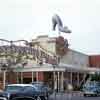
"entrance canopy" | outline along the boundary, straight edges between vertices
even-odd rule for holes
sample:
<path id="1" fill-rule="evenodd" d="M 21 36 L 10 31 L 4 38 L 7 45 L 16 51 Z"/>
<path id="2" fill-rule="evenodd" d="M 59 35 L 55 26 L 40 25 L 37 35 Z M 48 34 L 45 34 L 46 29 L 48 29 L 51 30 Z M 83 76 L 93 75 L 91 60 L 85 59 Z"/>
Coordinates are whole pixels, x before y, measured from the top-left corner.
<path id="1" fill-rule="evenodd" d="M 66 71 L 66 68 L 57 66 L 54 67 L 50 64 L 45 64 L 41 65 L 37 64 L 33 64 L 32 66 L 27 66 L 29 65 L 22 67 L 21 66 L 19 67 L 16 66 L 14 69 L 15 72 L 39 72 L 40 71 L 49 72 L 52 71 L 50 72 L 56 71 L 60 71 L 58 72 L 62 71 L 60 72 L 64 71 L 62 72 Z"/>
<path id="2" fill-rule="evenodd" d="M 50 64 L 46 64 L 46 63 L 42 65 L 37 64 L 33 64 L 30 66 L 29 67 L 27 63 L 27 66 L 22 67 L 20 66 L 21 67 L 16 66 L 14 69 L 15 72 L 31 72 L 31 71 L 35 72 L 40 71 L 44 71 L 49 72 L 47 71 L 51 72 L 49 71 L 53 72 L 54 71 L 60 71 L 58 72 L 62 71 L 60 72 L 64 71 L 63 72 L 67 71 L 72 72 L 88 73 L 95 72 L 100 72 L 100 69 L 98 68 L 93 68 L 92 66 L 92 68 L 85 66 L 79 66 L 68 64 L 64 64 L 60 63 L 59 65 L 54 66 Z"/>

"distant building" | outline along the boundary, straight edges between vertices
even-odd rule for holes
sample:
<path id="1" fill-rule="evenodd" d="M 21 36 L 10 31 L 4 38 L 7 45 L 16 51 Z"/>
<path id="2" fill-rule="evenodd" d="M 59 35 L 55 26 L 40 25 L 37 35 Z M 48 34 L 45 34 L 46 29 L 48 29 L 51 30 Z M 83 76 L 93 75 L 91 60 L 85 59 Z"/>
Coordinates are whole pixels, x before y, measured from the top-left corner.
<path id="1" fill-rule="evenodd" d="M 89 63 L 90 67 L 93 67 L 100 68 L 100 55 L 90 55 L 89 58 Z"/>

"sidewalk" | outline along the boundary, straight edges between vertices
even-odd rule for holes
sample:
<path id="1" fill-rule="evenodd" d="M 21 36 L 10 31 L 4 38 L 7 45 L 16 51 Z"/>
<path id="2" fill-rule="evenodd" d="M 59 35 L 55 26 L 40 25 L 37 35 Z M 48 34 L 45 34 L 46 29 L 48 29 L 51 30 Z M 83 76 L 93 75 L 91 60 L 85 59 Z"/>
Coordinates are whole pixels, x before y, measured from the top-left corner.
<path id="1" fill-rule="evenodd" d="M 64 92 L 54 93 L 50 96 L 49 100 L 70 100 L 72 97 L 73 99 L 78 97 L 79 98 L 83 97 L 83 96 L 82 92 L 78 91 L 74 91 L 72 92 Z"/>
<path id="2" fill-rule="evenodd" d="M 53 98 L 55 95 L 56 97 L 63 96 L 70 96 L 68 95 L 73 96 L 83 96 L 83 93 L 79 91 L 72 91 L 68 92 L 62 92 L 54 93 L 52 94 Z"/>

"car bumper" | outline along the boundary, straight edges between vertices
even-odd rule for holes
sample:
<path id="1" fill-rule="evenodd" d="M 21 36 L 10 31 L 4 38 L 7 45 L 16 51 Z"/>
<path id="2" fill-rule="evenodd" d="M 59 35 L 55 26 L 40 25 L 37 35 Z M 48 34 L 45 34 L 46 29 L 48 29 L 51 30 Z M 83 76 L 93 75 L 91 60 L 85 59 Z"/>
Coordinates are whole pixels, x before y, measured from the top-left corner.
<path id="1" fill-rule="evenodd" d="M 83 95 L 86 96 L 97 96 L 99 94 L 95 92 L 90 92 L 86 91 L 88 92 L 83 92 Z"/>

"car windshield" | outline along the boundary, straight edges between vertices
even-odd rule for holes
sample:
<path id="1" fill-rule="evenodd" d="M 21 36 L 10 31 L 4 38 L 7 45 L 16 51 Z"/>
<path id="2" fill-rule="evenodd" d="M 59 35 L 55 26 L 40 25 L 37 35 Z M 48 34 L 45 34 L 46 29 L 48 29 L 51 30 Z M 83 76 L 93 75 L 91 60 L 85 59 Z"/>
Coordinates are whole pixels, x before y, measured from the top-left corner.
<path id="1" fill-rule="evenodd" d="M 95 87 L 100 86 L 100 82 L 94 82 L 96 81 L 92 82 L 89 82 L 84 85 L 84 87 Z"/>
<path id="2" fill-rule="evenodd" d="M 92 82 L 89 82 L 85 84 L 84 83 L 83 90 L 95 90 L 100 88 L 100 82 L 90 81 Z"/>
<path id="3" fill-rule="evenodd" d="M 42 85 L 34 84 L 35 87 L 37 91 L 41 91 L 42 87 Z"/>
<path id="4" fill-rule="evenodd" d="M 23 89 L 23 87 L 21 86 L 6 86 L 4 90 L 5 91 L 18 91 Z"/>
<path id="5" fill-rule="evenodd" d="M 44 88 L 45 88 L 45 89 L 49 87 L 47 85 L 39 84 L 35 84 L 33 85 L 39 88 L 39 89 Z"/>

